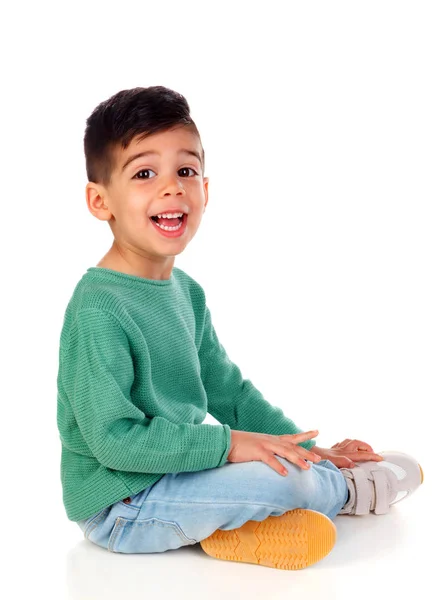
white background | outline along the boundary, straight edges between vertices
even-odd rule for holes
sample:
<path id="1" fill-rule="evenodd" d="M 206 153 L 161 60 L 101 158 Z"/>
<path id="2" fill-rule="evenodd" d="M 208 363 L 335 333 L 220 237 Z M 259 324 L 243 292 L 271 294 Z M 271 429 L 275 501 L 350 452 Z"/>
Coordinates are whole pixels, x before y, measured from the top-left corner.
<path id="1" fill-rule="evenodd" d="M 444 10 L 442 2 L 404 1 L 228 2 L 98 2 L 78 3 L 22 2 L 3 10 L 1 42 L 2 70 L 2 209 L 3 421 L 2 534 L 6 575 L 1 582 L 10 597 L 51 597 L 76 599 L 229 597 L 288 598 L 310 594 L 310 598 L 386 598 L 421 593 L 439 583 L 436 547 L 442 538 L 442 422 L 444 338 L 443 234 L 444 94 Z M 424 468 L 424 486 L 384 516 L 337 517 L 337 545 L 324 560 L 302 571 L 285 571 L 209 558 L 198 545 L 155 555 L 112 555 L 84 540 L 79 527 L 65 518 L 59 474 L 60 444 L 56 423 L 56 388 L 59 337 L 66 305 L 79 278 L 104 255 L 113 240 L 107 223 L 94 219 L 85 206 L 84 122 L 97 104 L 122 89 L 162 84 L 186 96 L 205 148 L 210 201 L 197 235 L 175 263 L 203 285 L 218 334 L 229 355 L 269 401 L 306 430 L 319 428 L 318 445 L 326 448 L 349 437 L 369 442 L 376 451 L 397 450 L 414 455 Z"/>

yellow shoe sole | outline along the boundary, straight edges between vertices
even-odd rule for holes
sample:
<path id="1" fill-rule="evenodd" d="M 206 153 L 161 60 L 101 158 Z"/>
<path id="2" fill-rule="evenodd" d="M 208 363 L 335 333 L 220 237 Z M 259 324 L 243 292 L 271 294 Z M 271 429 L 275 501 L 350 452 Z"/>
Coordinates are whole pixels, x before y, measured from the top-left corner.
<path id="1" fill-rule="evenodd" d="M 335 524 L 325 515 L 316 511 L 298 508 L 286 512 L 280 516 L 270 516 L 262 521 L 249 520 L 239 528 L 228 530 L 217 529 L 211 536 L 199 542 L 202 548 L 210 556 L 220 559 L 257 564 L 263 566 L 288 570 L 299 570 L 314 564 L 329 554 L 335 544 L 337 532 Z"/>

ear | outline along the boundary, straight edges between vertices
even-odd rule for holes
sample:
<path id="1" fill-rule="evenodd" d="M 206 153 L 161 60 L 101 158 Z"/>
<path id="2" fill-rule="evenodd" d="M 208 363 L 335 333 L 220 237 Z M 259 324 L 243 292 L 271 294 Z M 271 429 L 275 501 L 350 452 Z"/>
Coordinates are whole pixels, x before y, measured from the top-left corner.
<path id="1" fill-rule="evenodd" d="M 100 220 L 108 220 L 113 216 L 107 205 L 107 195 L 104 186 L 93 182 L 88 182 L 85 189 L 85 193 L 88 210 L 92 213 L 91 214 Z"/>
<path id="2" fill-rule="evenodd" d="M 203 184 L 205 196 L 204 209 L 204 213 L 208 202 L 208 189 L 209 179 L 208 177 L 204 177 L 203 180 Z"/>

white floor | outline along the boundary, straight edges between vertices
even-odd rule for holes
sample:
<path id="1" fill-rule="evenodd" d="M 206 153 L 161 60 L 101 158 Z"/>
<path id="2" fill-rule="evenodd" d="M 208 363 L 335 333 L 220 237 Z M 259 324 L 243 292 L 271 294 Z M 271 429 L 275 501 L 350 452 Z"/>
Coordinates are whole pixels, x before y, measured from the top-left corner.
<path id="1" fill-rule="evenodd" d="M 248 598 L 285 599 L 289 598 L 374 600 L 419 598 L 428 591 L 440 597 L 443 556 L 442 543 L 444 532 L 438 498 L 442 483 L 431 480 L 432 467 L 424 468 L 426 483 L 413 496 L 392 507 L 388 515 L 370 515 L 363 517 L 337 516 L 334 520 L 337 530 L 337 542 L 330 554 L 315 565 L 299 571 L 287 571 L 249 564 L 218 560 L 207 555 L 199 544 L 163 553 L 139 555 L 113 554 L 88 542 L 76 524 L 61 520 L 58 527 L 51 529 L 43 517 L 34 523 L 37 528 L 41 524 L 46 535 L 35 535 L 35 543 L 18 559 L 22 569 L 15 575 L 14 592 L 6 597 L 52 597 L 62 600 L 127 600 L 131 598 L 226 599 Z"/>

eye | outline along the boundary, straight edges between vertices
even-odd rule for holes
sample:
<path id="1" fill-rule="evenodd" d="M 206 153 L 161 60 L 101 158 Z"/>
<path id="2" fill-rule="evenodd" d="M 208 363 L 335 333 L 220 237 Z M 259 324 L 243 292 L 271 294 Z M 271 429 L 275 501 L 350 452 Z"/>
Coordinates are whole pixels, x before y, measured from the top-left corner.
<path id="1" fill-rule="evenodd" d="M 195 169 L 188 167 L 184 167 L 178 170 L 180 171 L 187 170 L 192 171 L 196 174 L 194 175 L 198 175 L 198 174 Z"/>
<path id="2" fill-rule="evenodd" d="M 154 172 L 153 170 L 149 169 L 144 169 L 139 171 L 138 171 L 133 178 L 138 179 L 151 179 L 151 177 L 138 177 L 138 174 L 150 172 L 148 171 Z M 196 176 L 198 175 L 197 171 L 195 169 L 188 167 L 184 167 L 178 170 L 180 171 L 189 170 L 189 171 L 193 171 Z"/>
<path id="3" fill-rule="evenodd" d="M 140 171 L 135 174 L 134 178 L 139 179 L 148 179 L 145 177 L 138 177 L 138 175 L 142 173 L 146 173 L 150 171 L 153 172 L 155 172 L 150 169 L 144 169 Z M 147 178 L 150 179 L 150 178 L 151 177 Z"/>

